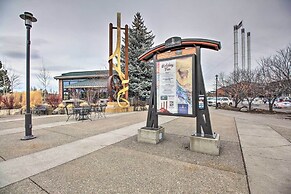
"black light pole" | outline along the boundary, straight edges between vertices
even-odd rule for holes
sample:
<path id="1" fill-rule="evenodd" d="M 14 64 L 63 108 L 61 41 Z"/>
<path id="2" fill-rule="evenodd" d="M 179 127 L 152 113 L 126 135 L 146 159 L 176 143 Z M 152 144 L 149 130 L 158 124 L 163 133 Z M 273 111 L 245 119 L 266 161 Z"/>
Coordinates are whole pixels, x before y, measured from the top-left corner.
<path id="1" fill-rule="evenodd" d="M 216 106 L 215 106 L 217 110 L 218 106 L 217 101 L 218 96 L 217 89 L 218 75 L 215 75 L 216 81 Z"/>
<path id="2" fill-rule="evenodd" d="M 26 51 L 26 104 L 25 123 L 25 136 L 20 140 L 28 140 L 33 139 L 36 137 L 32 135 L 32 121 L 30 107 L 30 42 L 30 30 L 32 27 L 32 22 L 36 22 L 37 20 L 34 16 L 33 18 L 33 14 L 28 12 L 24 12 L 24 14 L 21 14 L 20 17 L 22 19 L 25 21 L 25 25 L 27 30 Z"/>

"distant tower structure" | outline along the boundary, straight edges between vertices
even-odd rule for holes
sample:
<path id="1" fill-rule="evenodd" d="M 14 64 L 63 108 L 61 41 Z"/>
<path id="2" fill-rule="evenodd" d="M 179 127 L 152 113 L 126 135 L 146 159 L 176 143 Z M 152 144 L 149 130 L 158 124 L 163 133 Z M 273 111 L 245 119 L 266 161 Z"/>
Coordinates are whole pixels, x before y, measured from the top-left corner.
<path id="1" fill-rule="evenodd" d="M 245 30 L 243 27 L 241 30 L 241 37 L 242 45 L 241 43 L 242 47 L 242 70 L 246 70 L 245 67 L 245 57 L 246 59 L 245 52 Z"/>
<path id="2" fill-rule="evenodd" d="M 251 39 L 250 32 L 247 32 L 247 69 L 250 73 L 251 69 Z"/>
<path id="3" fill-rule="evenodd" d="M 242 20 L 238 25 L 234 25 L 234 72 L 237 72 L 238 70 L 238 31 L 240 28 L 241 26 L 242 28 Z"/>
<path id="4" fill-rule="evenodd" d="M 235 73 L 238 69 L 238 34 L 237 25 L 235 25 L 234 28 L 234 71 Z"/>

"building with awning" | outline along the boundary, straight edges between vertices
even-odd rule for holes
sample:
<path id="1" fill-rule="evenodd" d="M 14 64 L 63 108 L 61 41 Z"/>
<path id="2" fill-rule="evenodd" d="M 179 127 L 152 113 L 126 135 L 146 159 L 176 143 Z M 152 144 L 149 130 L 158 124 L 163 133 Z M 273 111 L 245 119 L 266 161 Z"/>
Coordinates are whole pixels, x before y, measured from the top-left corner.
<path id="1" fill-rule="evenodd" d="M 56 76 L 53 78 L 59 80 L 59 93 L 61 96 L 62 100 L 79 99 L 85 100 L 89 102 L 95 102 L 99 99 L 108 97 L 107 90 L 108 70 L 97 70 L 93 71 L 88 71 L 72 72 L 64 73 L 59 76 Z"/>

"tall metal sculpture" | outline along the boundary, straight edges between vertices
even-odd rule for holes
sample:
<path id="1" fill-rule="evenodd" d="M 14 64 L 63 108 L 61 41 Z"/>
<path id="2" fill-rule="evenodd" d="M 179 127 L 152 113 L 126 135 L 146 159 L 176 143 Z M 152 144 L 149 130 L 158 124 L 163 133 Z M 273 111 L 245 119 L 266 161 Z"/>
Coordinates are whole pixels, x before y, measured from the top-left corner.
<path id="1" fill-rule="evenodd" d="M 121 13 L 117 13 L 117 27 L 113 27 L 112 23 L 109 24 L 109 73 L 108 86 L 109 100 L 110 102 L 114 101 L 118 101 L 117 102 L 120 107 L 127 107 L 129 106 L 128 95 L 128 89 L 129 89 L 128 85 L 129 81 L 128 74 L 128 25 L 125 25 L 125 28 L 121 28 Z M 125 73 L 122 72 L 121 67 L 121 30 L 125 30 Z M 113 50 L 113 29 L 117 29 L 117 34 L 116 47 L 114 53 Z M 117 74 L 113 74 L 113 70 L 115 70 Z M 123 102 L 125 103 L 120 103 Z"/>

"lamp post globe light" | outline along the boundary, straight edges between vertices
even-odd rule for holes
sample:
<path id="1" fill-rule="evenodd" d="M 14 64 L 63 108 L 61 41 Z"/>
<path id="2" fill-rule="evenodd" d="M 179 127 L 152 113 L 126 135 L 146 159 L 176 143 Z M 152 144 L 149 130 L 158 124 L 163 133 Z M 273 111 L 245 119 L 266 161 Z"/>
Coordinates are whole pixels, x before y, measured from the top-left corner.
<path id="1" fill-rule="evenodd" d="M 32 27 L 32 22 L 36 22 L 37 20 L 33 15 L 33 14 L 28 12 L 24 12 L 24 14 L 21 14 L 20 17 L 22 19 L 25 21 L 25 25 L 27 30 L 26 43 L 26 103 L 25 122 L 25 136 L 20 140 L 28 140 L 33 139 L 36 137 L 32 135 L 32 121 L 30 107 L 30 42 L 30 30 Z"/>

